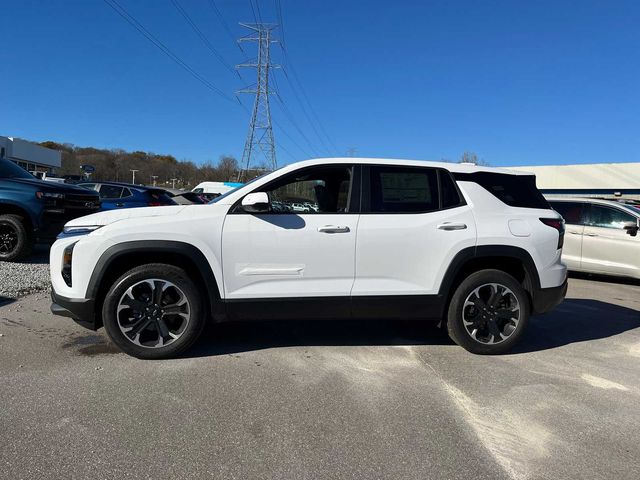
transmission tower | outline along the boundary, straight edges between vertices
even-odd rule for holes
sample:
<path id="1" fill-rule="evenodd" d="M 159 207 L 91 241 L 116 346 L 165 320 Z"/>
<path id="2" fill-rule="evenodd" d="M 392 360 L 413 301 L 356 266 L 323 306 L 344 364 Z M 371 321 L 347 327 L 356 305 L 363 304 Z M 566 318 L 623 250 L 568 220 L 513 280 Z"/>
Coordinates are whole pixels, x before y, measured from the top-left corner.
<path id="1" fill-rule="evenodd" d="M 270 89 L 269 77 L 271 69 L 281 67 L 271 63 L 270 50 L 271 44 L 279 41 L 272 38 L 272 32 L 278 24 L 259 23 L 251 24 L 239 23 L 253 32 L 247 36 L 241 38 L 238 42 L 257 42 L 258 48 L 257 57 L 254 63 L 237 64 L 237 68 L 255 68 L 257 72 L 257 80 L 255 85 L 237 92 L 254 94 L 255 96 L 248 133 L 244 148 L 240 171 L 238 175 L 238 181 L 244 181 L 248 171 L 259 155 L 262 154 L 266 160 L 268 168 L 275 170 L 277 167 L 275 147 L 269 103 L 269 96 L 275 92 Z"/>

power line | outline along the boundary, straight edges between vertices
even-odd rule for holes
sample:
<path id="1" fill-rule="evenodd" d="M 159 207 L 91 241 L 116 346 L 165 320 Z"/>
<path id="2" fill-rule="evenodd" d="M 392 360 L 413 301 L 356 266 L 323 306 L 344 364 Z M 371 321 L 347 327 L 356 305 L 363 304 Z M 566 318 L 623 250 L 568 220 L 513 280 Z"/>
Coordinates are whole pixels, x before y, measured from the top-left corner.
<path id="1" fill-rule="evenodd" d="M 215 0 L 209 0 L 209 3 L 219 20 L 226 32 L 233 42 L 240 50 L 246 57 L 246 53 L 240 44 L 236 40 L 236 38 L 221 12 L 216 4 Z"/>
<path id="2" fill-rule="evenodd" d="M 256 14 L 255 7 L 254 9 L 253 1 L 251 0 L 249 0 L 250 5 L 253 16 L 255 23 L 260 23 Z"/>
<path id="3" fill-rule="evenodd" d="M 203 43 L 208 49 L 223 66 L 228 70 L 234 74 L 240 76 L 237 71 L 230 67 L 229 65 L 220 53 L 216 50 L 208 39 L 204 34 L 193 21 L 185 10 L 180 4 L 177 0 L 170 0 L 178 12 L 183 18 L 191 27 L 194 31 L 199 37 Z"/>
<path id="4" fill-rule="evenodd" d="M 293 116 L 285 103 L 279 93 L 279 88 L 275 76 L 273 77 L 274 83 L 276 90 L 276 97 L 281 107 L 283 112 L 289 121 L 294 127 L 305 141 L 315 156 L 321 156 L 315 148 L 309 139 L 296 122 L 293 118 Z M 303 151 L 307 156 L 308 154 L 304 150 Z"/>
<path id="5" fill-rule="evenodd" d="M 260 23 L 263 23 L 262 18 L 262 17 L 259 4 L 259 0 L 255 0 L 256 9 L 258 14 L 258 19 Z"/>
<path id="6" fill-rule="evenodd" d="M 162 52 L 206 87 L 226 100 L 234 102 L 233 98 L 229 96 L 203 77 L 178 56 L 175 54 L 150 32 L 122 6 L 115 0 L 102 0 L 108 5 L 119 15 Z"/>
<path id="7" fill-rule="evenodd" d="M 335 153 L 338 150 L 335 144 L 327 133 L 320 119 L 312 105 L 300 80 L 288 54 L 288 51 L 286 42 L 281 0 L 274 0 L 274 4 L 278 21 L 280 26 L 281 34 L 281 41 L 286 65 L 291 72 L 294 78 L 298 84 L 301 92 L 311 112 L 324 136 L 332 147 Z M 286 70 L 283 70 L 289 83 L 293 86 L 287 75 Z M 324 142 L 321 137 L 319 137 L 323 143 L 324 145 Z"/>
<path id="8" fill-rule="evenodd" d="M 304 104 L 294 84 L 289 77 L 287 70 L 283 68 L 283 71 L 285 78 L 289 84 L 294 95 L 307 121 L 320 141 L 324 149 L 327 153 L 331 154 L 330 150 L 322 137 L 319 132 L 306 109 Z"/>

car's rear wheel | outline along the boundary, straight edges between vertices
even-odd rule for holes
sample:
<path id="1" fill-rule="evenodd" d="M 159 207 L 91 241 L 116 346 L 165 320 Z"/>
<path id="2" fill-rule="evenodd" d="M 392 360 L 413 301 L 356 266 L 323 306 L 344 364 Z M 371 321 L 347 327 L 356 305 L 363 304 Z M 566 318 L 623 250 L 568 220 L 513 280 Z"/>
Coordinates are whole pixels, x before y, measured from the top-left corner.
<path id="1" fill-rule="evenodd" d="M 21 216 L 9 214 L 6 215 L 0 215 L 0 261 L 16 261 L 21 259 L 28 255 L 32 249 L 32 241 Z"/>
<path id="2" fill-rule="evenodd" d="M 447 326 L 449 335 L 456 343 L 472 353 L 483 354 L 501 354 L 511 349 L 519 340 L 528 321 L 530 308 L 527 293 L 517 280 L 507 273 L 497 270 L 483 270 L 472 274 L 459 285 L 451 299 L 448 311 Z"/>
<path id="3" fill-rule="evenodd" d="M 110 339 L 125 352 L 139 358 L 151 359 L 170 358 L 183 352 L 193 345 L 200 335 L 206 322 L 202 294 L 190 279 L 185 271 L 175 266 L 162 264 L 147 264 L 135 268 L 122 275 L 113 285 L 107 294 L 103 306 L 103 322 Z"/>

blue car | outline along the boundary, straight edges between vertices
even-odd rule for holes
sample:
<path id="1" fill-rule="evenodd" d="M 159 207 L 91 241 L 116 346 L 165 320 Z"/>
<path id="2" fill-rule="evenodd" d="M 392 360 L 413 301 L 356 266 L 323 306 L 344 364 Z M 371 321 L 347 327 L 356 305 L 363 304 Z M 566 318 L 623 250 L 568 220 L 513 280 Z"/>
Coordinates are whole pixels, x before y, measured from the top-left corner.
<path id="1" fill-rule="evenodd" d="M 80 186 L 90 190 L 98 191 L 103 210 L 113 210 L 125 208 L 129 208 L 155 206 L 178 205 L 165 190 L 155 187 L 149 187 L 117 182 L 93 182 L 89 183 L 81 183 Z"/>

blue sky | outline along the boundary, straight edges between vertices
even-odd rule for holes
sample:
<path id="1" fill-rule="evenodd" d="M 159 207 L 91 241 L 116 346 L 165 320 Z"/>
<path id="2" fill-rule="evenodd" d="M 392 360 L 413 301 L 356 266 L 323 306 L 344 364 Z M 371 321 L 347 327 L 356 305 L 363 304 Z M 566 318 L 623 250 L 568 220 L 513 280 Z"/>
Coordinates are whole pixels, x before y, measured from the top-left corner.
<path id="1" fill-rule="evenodd" d="M 481 1 L 281 0 L 289 67 L 275 46 L 274 60 L 283 62 L 293 85 L 296 72 L 312 105 L 308 117 L 318 116 L 331 141 L 322 142 L 308 120 L 283 72 L 276 72 L 281 97 L 309 142 L 292 126 L 278 102 L 272 98 L 273 116 L 293 140 L 275 128 L 276 143 L 288 151 L 278 150 L 279 164 L 314 156 L 342 155 L 352 147 L 361 156 L 456 160 L 463 151 L 473 151 L 493 166 L 640 161 L 640 3 L 632 1 Z M 102 0 L 1 1 L 3 16 L 0 29 L 0 135 L 73 143 L 77 145 L 166 153 L 201 163 L 229 153 L 241 158 L 248 122 L 247 113 L 235 104 L 216 95 L 165 56 L 120 17 Z M 217 88 L 230 95 L 252 81 L 252 73 L 245 70 L 243 82 L 216 59 L 178 13 L 171 0 L 117 0 L 172 51 Z M 242 55 L 212 9 L 210 0 L 178 0 L 230 66 L 243 61 Z M 214 0 L 236 37 L 245 34 L 238 21 L 252 22 L 250 0 Z M 275 0 L 258 0 L 263 21 L 277 21 Z"/>

